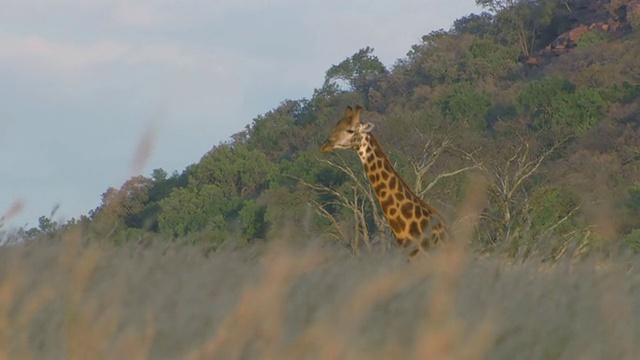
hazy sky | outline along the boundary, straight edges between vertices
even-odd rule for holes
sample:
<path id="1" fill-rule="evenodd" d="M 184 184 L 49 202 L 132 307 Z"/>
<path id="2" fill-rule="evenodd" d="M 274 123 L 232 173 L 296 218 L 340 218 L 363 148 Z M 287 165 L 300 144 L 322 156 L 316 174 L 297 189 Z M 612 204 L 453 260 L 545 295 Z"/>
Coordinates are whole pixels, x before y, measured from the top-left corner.
<path id="1" fill-rule="evenodd" d="M 448 29 L 456 18 L 478 11 L 474 0 L 397 0 L 391 1 L 207 0 L 0 0 L 0 217 L 17 201 L 23 204 L 22 210 L 8 222 L 8 226 L 36 226 L 39 215 L 47 215 L 59 204 L 54 219 L 61 220 L 85 214 L 100 204 L 100 196 L 109 186 L 118 187 L 137 171 L 147 176 L 155 168 L 182 171 L 214 146 L 245 127 L 256 116 L 275 108 L 282 100 L 310 97 L 314 88 L 321 87 L 326 69 L 366 46 L 374 47 L 376 55 L 388 66 L 404 56 L 423 35 L 440 28 Z M 144 135 L 154 140 L 150 158 L 142 170 L 132 169 L 134 154 Z"/>

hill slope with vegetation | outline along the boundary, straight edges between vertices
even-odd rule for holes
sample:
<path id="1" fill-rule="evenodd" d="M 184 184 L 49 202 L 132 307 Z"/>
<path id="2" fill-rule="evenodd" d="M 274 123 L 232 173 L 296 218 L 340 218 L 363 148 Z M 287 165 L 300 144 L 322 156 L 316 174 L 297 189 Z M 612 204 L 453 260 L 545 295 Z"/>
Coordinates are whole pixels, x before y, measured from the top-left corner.
<path id="1" fill-rule="evenodd" d="M 583 252 L 611 243 L 640 250 L 640 5 L 638 1 L 477 0 L 487 11 L 458 19 L 451 29 L 431 32 L 390 68 L 384 66 L 367 46 L 326 71 L 325 80 L 309 99 L 286 100 L 223 143 L 217 145 L 182 172 L 170 174 L 158 168 L 149 177 L 139 176 L 129 180 L 118 189 L 106 189 L 100 205 L 92 213 L 61 225 L 43 216 L 38 227 L 5 235 L 5 242 L 55 236 L 66 229 L 80 227 L 89 239 L 97 241 L 203 244 L 213 251 L 223 246 L 245 246 L 285 236 L 301 243 L 317 237 L 344 244 L 351 252 L 395 243 L 355 155 L 345 152 L 324 156 L 319 153 L 320 144 L 347 105 L 362 104 L 366 109 L 363 117 L 377 126 L 374 131 L 403 178 L 427 201 L 442 209 L 455 225 L 469 189 L 479 183 L 484 193 L 480 218 L 470 243 L 479 252 L 498 252 L 514 256 L 542 255 L 556 258 L 568 252 Z"/>

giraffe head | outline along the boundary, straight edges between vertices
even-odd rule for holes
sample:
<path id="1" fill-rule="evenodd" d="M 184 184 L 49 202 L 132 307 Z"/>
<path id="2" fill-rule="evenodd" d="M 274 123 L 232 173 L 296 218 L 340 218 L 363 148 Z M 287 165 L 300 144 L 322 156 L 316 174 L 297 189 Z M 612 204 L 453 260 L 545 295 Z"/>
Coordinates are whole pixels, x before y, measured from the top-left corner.
<path id="1" fill-rule="evenodd" d="M 356 105 L 355 110 L 348 106 L 345 111 L 343 116 L 337 123 L 334 129 L 321 148 L 321 152 L 326 153 L 334 150 L 335 149 L 345 149 L 350 148 L 357 149 L 359 148 L 363 137 L 372 130 L 373 125 L 369 123 L 362 123 L 360 120 L 360 116 L 362 108 Z"/>

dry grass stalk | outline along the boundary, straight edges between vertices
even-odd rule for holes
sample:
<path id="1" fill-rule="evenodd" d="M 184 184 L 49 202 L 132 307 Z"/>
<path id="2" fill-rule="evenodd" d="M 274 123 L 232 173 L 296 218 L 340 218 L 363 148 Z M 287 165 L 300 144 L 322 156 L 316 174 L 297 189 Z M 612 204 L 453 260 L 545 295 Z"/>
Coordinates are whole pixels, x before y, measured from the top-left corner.
<path id="1" fill-rule="evenodd" d="M 216 335 L 204 344 L 201 348 L 191 352 L 185 358 L 189 360 L 219 358 L 226 358 L 230 359 L 246 357 L 246 352 L 252 353 L 256 356 L 267 359 L 279 358 L 282 352 L 285 311 L 286 311 L 286 296 L 292 281 L 297 277 L 312 269 L 322 259 L 322 254 L 312 253 L 295 254 L 275 244 L 265 256 L 261 280 L 255 284 L 246 288 L 231 313 L 218 327 Z"/>
<path id="2" fill-rule="evenodd" d="M 2 228 L 6 222 L 16 215 L 21 211 L 24 206 L 24 202 L 21 200 L 16 200 L 10 207 L 0 218 L 0 228 Z"/>
<path id="3" fill-rule="evenodd" d="M 491 255 L 479 259 L 469 252 L 464 236 L 473 233 L 483 194 L 481 182 L 472 183 L 456 231 L 457 241 L 408 264 L 398 251 L 382 256 L 374 254 L 352 257 L 330 249 L 294 249 L 291 242 L 270 245 L 256 260 L 254 253 L 249 257 L 234 258 L 239 252 L 201 255 L 193 249 L 177 248 L 167 253 L 153 247 L 133 252 L 128 248 L 99 247 L 86 243 L 82 232 L 64 232 L 59 244 L 46 243 L 0 248 L 0 360 L 37 358 L 102 359 L 186 358 L 190 360 L 218 358 L 285 359 L 426 359 L 511 359 L 520 356 L 539 358 L 601 358 L 604 353 L 620 359 L 637 359 L 637 324 L 638 275 L 633 258 L 564 258 L 557 262 L 541 262 L 531 258 L 517 264 Z M 56 327 L 43 331 L 42 325 L 54 322 Z M 162 343 L 170 339 L 176 344 L 174 349 Z M 48 261 L 42 266 L 43 253 Z"/>

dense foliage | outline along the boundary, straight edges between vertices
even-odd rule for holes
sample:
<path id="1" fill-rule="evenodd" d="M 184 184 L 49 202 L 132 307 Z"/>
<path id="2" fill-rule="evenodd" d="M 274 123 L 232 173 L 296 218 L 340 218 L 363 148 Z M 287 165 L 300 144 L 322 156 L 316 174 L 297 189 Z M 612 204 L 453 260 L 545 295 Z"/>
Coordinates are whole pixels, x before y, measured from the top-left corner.
<path id="1" fill-rule="evenodd" d="M 533 67 L 522 60 L 542 49 L 561 34 L 586 22 L 584 14 L 624 22 L 635 17 L 624 1 L 514 1 L 476 0 L 489 11 L 458 19 L 450 30 L 429 33 L 388 70 L 367 46 L 328 70 L 324 82 L 309 99 L 285 100 L 273 110 L 258 117 L 230 141 L 214 146 L 199 162 L 171 175 L 159 168 L 149 177 L 133 177 L 118 189 L 108 188 L 99 207 L 88 216 L 61 226 L 44 216 L 38 228 L 22 231 L 20 236 L 31 237 L 52 234 L 60 227 L 83 226 L 93 240 L 109 238 L 121 242 L 148 240 L 210 244 L 212 250 L 226 243 L 248 244 L 287 234 L 304 242 L 316 235 L 343 242 L 354 252 L 377 242 L 394 243 L 354 153 L 344 152 L 323 157 L 317 149 L 347 105 L 362 104 L 366 110 L 364 117 L 376 125 L 374 132 L 406 181 L 429 202 L 442 209 L 454 223 L 468 191 L 476 183 L 483 183 L 482 213 L 471 243 L 480 251 L 501 251 L 517 257 L 535 252 L 557 257 L 570 249 L 586 250 L 609 242 L 640 248 L 640 44 L 636 29 L 618 36 L 595 32 L 588 33 L 576 47 Z"/>

